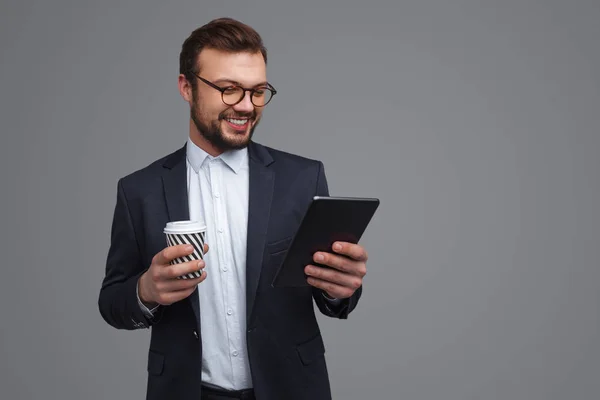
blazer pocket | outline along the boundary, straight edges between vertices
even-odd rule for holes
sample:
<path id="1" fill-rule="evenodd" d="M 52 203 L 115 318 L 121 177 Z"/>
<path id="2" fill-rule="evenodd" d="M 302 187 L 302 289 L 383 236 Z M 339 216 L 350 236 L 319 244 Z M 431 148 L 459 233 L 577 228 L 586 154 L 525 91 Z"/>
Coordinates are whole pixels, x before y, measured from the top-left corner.
<path id="1" fill-rule="evenodd" d="M 287 238 L 270 243 L 266 245 L 266 254 L 265 265 L 269 270 L 273 269 L 273 274 L 277 271 L 282 264 L 284 259 L 292 240 L 292 236 Z"/>
<path id="2" fill-rule="evenodd" d="M 148 356 L 148 363 L 147 370 L 149 374 L 154 375 L 161 375 L 163 371 L 164 367 L 164 355 L 161 354 L 154 351 L 150 350 Z"/>
<path id="3" fill-rule="evenodd" d="M 303 365 L 307 365 L 322 357 L 325 353 L 325 349 L 322 337 L 320 334 L 315 337 L 307 342 L 298 345 L 296 349 L 301 361 Z"/>
<path id="4" fill-rule="evenodd" d="M 292 238 L 291 236 L 284 239 L 278 240 L 275 241 L 267 244 L 266 246 L 266 250 L 268 255 L 274 255 L 282 252 L 287 251 L 292 241 L 293 237 Z"/>

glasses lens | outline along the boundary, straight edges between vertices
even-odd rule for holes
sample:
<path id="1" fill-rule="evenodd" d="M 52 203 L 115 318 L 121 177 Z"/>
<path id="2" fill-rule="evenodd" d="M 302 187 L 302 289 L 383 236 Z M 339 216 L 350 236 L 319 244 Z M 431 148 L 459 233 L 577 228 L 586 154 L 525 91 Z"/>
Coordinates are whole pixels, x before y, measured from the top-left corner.
<path id="1" fill-rule="evenodd" d="M 267 87 L 263 87 L 261 88 L 257 88 L 253 93 L 252 98 L 252 102 L 254 105 L 259 107 L 264 106 L 272 99 L 273 92 L 268 88 Z"/>
<path id="2" fill-rule="evenodd" d="M 234 86 L 232 86 L 225 89 L 222 96 L 223 102 L 228 105 L 234 105 L 238 103 L 242 98 L 244 94 L 244 90 L 240 87 Z"/>

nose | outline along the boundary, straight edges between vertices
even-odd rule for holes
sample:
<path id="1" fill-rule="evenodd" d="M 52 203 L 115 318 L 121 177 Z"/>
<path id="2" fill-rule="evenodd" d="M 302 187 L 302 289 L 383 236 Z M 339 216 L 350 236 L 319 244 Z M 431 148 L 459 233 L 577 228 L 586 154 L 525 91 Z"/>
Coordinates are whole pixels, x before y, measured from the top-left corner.
<path id="1" fill-rule="evenodd" d="M 251 96 L 250 92 L 246 92 L 245 91 L 244 96 L 240 102 L 234 106 L 233 105 L 234 110 L 238 111 L 239 112 L 250 112 L 254 111 L 254 106 L 252 102 L 251 101 Z"/>

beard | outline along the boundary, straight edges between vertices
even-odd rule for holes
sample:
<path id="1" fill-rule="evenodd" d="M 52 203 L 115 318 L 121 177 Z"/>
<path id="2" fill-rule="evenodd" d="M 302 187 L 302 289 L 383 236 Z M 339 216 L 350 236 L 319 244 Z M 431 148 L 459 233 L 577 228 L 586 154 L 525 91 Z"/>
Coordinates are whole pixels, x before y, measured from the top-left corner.
<path id="1" fill-rule="evenodd" d="M 253 136 L 256 127 L 261 119 L 257 119 L 257 115 L 255 111 L 248 113 L 238 113 L 231 109 L 227 109 L 220 113 L 217 120 L 210 120 L 208 116 L 200 110 L 195 100 L 190 111 L 191 118 L 200 134 L 216 148 L 223 152 L 229 150 L 243 149 L 248 146 Z M 254 122 L 249 131 L 249 135 L 241 134 L 235 134 L 225 135 L 221 127 L 221 122 L 226 118 L 237 118 L 249 118 L 250 123 Z"/>

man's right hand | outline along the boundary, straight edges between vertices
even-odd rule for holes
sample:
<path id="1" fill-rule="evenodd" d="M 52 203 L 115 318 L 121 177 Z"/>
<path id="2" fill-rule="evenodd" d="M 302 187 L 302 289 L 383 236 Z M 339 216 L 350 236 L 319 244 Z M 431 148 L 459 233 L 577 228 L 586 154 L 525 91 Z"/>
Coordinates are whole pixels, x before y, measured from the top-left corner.
<path id="1" fill-rule="evenodd" d="M 206 272 L 202 271 L 206 263 L 202 260 L 196 260 L 184 263 L 171 265 L 170 262 L 176 258 L 188 255 L 193 253 L 193 247 L 188 245 L 168 246 L 154 256 L 150 267 L 140 278 L 138 282 L 138 294 L 143 304 L 149 308 L 153 308 L 158 305 L 169 305 L 186 298 L 195 290 L 196 286 L 206 278 Z M 201 270 L 202 274 L 199 278 L 191 279 L 178 279 L 177 277 Z M 208 245 L 204 244 L 204 254 L 208 253 Z"/>

